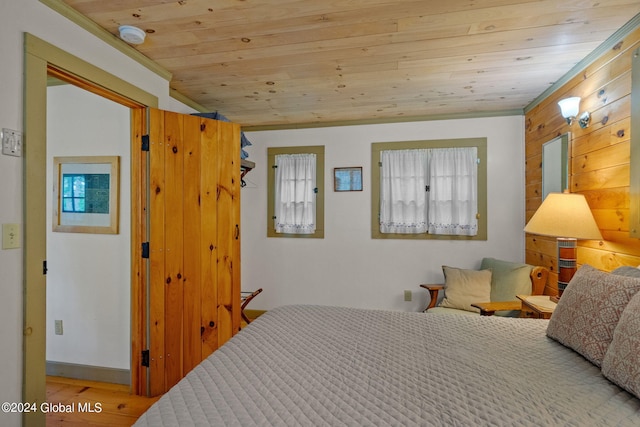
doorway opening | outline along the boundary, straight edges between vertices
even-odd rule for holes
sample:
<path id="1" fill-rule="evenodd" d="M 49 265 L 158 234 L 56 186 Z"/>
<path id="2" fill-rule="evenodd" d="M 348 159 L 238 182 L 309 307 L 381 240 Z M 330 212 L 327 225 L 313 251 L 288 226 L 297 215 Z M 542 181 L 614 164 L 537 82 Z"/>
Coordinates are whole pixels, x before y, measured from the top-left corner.
<path id="1" fill-rule="evenodd" d="M 104 191 L 87 189 L 86 182 L 79 182 L 81 175 L 64 175 L 59 197 L 54 200 L 53 189 L 58 177 L 54 170 L 54 159 L 83 158 L 96 160 L 95 156 L 116 156 L 121 167 L 118 174 L 106 182 L 109 190 L 120 189 L 116 209 L 110 209 L 108 204 L 104 207 L 116 222 L 117 234 L 107 234 L 96 228 L 47 227 L 47 252 L 46 345 L 47 375 L 130 385 L 130 320 L 131 316 L 130 251 L 131 231 L 130 186 L 130 108 L 49 75 L 48 80 L 47 105 L 47 218 L 52 221 L 54 211 L 61 212 L 69 219 L 102 217 L 106 214 L 75 213 L 87 196 L 104 194 Z M 96 169 L 99 165 L 88 163 L 86 168 Z M 96 187 L 104 188 L 105 183 L 98 183 Z M 91 182 L 100 175 L 93 174 Z M 79 168 L 78 164 L 66 168 Z"/>

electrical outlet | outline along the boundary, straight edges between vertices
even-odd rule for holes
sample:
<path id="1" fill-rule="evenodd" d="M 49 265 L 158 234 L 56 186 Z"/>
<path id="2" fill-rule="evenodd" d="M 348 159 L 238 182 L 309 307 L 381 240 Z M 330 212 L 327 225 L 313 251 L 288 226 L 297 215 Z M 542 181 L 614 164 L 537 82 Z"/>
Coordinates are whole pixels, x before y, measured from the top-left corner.
<path id="1" fill-rule="evenodd" d="M 2 141 L 2 153 L 6 155 L 20 157 L 22 152 L 22 133 L 14 130 L 3 128 L 1 132 L 0 140 Z"/>
<path id="2" fill-rule="evenodd" d="M 412 291 L 410 290 L 405 290 L 404 293 L 404 301 L 412 301 Z"/>
<path id="3" fill-rule="evenodd" d="M 58 335 L 63 335 L 63 321 L 61 320 L 55 320 L 55 334 Z"/>

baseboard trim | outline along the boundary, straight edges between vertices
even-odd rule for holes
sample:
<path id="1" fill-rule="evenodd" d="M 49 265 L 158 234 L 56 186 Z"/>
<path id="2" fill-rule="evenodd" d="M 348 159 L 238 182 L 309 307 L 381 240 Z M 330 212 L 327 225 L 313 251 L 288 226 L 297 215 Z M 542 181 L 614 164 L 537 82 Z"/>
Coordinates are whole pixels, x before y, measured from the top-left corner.
<path id="1" fill-rule="evenodd" d="M 46 361 L 46 375 L 52 376 L 102 382 L 126 385 L 130 385 L 130 370 L 114 368 L 75 364 L 53 361 Z"/>

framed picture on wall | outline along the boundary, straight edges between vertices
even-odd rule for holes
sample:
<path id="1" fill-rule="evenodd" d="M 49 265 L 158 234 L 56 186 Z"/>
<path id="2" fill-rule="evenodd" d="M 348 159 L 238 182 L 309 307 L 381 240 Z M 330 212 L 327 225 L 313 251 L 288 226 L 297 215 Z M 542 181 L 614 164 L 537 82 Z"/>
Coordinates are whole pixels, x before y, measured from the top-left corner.
<path id="1" fill-rule="evenodd" d="M 53 231 L 61 232 L 107 234 L 119 234 L 119 156 L 85 156 L 83 157 L 54 157 L 53 171 Z"/>
<path id="2" fill-rule="evenodd" d="M 362 167 L 343 167 L 341 168 L 334 168 L 334 191 L 363 191 L 362 178 Z"/>

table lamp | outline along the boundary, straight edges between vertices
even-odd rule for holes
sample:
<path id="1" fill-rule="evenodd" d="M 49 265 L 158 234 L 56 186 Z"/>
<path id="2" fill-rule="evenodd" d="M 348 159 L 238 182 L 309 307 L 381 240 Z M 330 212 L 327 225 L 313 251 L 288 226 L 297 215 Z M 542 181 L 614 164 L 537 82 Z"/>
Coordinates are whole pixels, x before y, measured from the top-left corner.
<path id="1" fill-rule="evenodd" d="M 577 239 L 592 240 L 602 240 L 602 236 L 583 194 L 568 193 L 565 189 L 565 193 L 549 193 L 543 202 L 523 230 L 529 234 L 557 237 L 558 275 L 558 298 L 560 296 L 575 273 L 576 269 Z"/>

